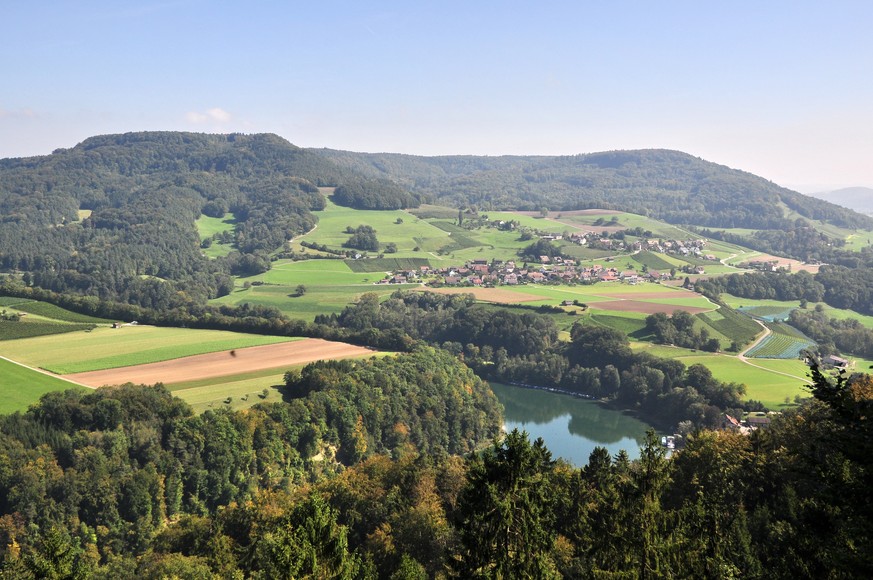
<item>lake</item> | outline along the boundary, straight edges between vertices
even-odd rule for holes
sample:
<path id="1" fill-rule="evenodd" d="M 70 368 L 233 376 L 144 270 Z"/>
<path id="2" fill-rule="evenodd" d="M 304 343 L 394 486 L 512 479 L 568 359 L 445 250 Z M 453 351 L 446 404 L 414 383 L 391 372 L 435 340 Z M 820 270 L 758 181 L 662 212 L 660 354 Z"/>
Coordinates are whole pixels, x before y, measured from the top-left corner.
<path id="1" fill-rule="evenodd" d="M 530 389 L 491 382 L 491 387 L 505 409 L 505 427 L 507 431 L 517 428 L 528 432 L 531 441 L 541 436 L 555 459 L 560 457 L 579 467 L 586 465 L 590 454 L 596 446 L 605 447 L 614 456 L 622 449 L 626 450 L 630 458 L 638 458 L 639 448 L 644 442 L 646 430 L 650 428 L 646 423 L 615 410 L 609 409 L 593 401 L 542 390 Z"/>

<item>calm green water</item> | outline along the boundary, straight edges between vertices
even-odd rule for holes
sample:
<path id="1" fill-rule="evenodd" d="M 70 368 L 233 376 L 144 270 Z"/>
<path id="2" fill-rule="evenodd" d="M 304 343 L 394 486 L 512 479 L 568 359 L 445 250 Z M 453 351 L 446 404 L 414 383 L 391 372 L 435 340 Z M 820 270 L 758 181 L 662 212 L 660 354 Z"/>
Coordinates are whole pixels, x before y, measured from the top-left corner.
<path id="1" fill-rule="evenodd" d="M 508 432 L 515 428 L 527 431 L 532 441 L 541 436 L 554 457 L 560 457 L 579 467 L 587 464 L 590 454 L 596 446 L 606 447 L 613 456 L 623 448 L 632 459 L 638 457 L 640 447 L 645 440 L 645 433 L 649 426 L 645 423 L 614 410 L 608 409 L 594 402 L 570 396 L 491 382 L 491 387 L 505 409 L 505 427 Z"/>

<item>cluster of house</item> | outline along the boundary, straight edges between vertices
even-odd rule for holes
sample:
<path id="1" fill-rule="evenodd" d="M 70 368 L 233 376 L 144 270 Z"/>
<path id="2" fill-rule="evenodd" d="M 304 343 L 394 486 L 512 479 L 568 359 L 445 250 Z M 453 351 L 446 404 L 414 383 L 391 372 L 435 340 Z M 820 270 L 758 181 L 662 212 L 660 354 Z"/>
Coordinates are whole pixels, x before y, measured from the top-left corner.
<path id="1" fill-rule="evenodd" d="M 748 414 L 742 421 L 728 414 L 723 414 L 722 419 L 721 428 L 724 430 L 741 432 L 743 434 L 747 434 L 756 429 L 770 427 L 771 419 L 768 413 L 760 412 L 753 412 Z"/>
<path id="2" fill-rule="evenodd" d="M 710 254 L 705 254 L 704 250 L 707 240 L 703 239 L 641 239 L 628 243 L 620 239 L 616 239 L 592 232 L 573 232 L 566 237 L 567 241 L 579 245 L 597 249 L 624 251 L 645 251 L 683 256 L 693 256 L 707 260 L 718 261 L 717 256 Z M 564 238 L 560 235 L 546 234 L 539 237 L 548 240 L 560 240 Z"/>
<path id="3" fill-rule="evenodd" d="M 655 282 L 672 278 L 670 272 L 662 272 L 651 270 L 642 273 L 634 270 L 621 271 L 616 268 L 597 265 L 591 266 L 579 266 L 575 260 L 558 257 L 540 256 L 540 263 L 533 266 L 525 264 L 519 266 L 515 261 L 487 260 L 472 260 L 461 266 L 434 268 L 427 266 L 420 266 L 418 270 L 406 270 L 396 272 L 379 281 L 380 284 L 422 282 L 433 285 L 458 286 L 481 286 L 514 285 L 530 283 L 562 283 L 621 282 L 632 284 L 649 281 Z"/>

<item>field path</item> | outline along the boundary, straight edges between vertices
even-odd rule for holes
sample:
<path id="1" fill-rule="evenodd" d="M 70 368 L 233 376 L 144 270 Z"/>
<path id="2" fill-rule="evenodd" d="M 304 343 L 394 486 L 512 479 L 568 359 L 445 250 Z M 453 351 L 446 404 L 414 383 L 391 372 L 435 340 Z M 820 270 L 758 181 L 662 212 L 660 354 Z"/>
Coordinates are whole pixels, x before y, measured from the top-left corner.
<path id="1" fill-rule="evenodd" d="M 332 359 L 359 356 L 374 353 L 371 349 L 348 344 L 317 339 L 304 340 L 251 347 L 192 356 L 155 363 L 65 375 L 61 377 L 91 387 L 131 382 L 136 384 L 175 383 L 275 368 L 283 368 L 323 359 Z"/>

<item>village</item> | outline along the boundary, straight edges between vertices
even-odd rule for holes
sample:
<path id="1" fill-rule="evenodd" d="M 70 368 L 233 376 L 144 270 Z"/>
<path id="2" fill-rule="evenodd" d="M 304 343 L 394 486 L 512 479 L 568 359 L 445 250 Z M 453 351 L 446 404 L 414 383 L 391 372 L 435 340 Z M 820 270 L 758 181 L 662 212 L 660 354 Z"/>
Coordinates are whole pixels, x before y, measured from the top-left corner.
<path id="1" fill-rule="evenodd" d="M 675 267 L 667 271 L 651 269 L 639 262 L 635 267 L 628 262 L 623 270 L 610 264 L 623 257 L 628 257 L 643 251 L 680 256 L 690 256 L 717 263 L 719 258 L 710 254 L 704 254 L 706 239 L 669 240 L 649 239 L 627 243 L 623 240 L 599 236 L 593 233 L 573 233 L 566 237 L 553 234 L 539 234 L 539 239 L 548 242 L 565 240 L 577 245 L 603 250 L 612 250 L 620 253 L 616 256 L 604 258 L 604 264 L 582 265 L 575 259 L 559 255 L 552 256 L 544 255 L 537 256 L 535 261 L 528 259 L 520 260 L 476 259 L 467 261 L 463 264 L 436 268 L 421 265 L 417 270 L 409 269 L 393 271 L 376 284 L 401 284 L 418 282 L 434 287 L 452 286 L 473 287 L 492 287 L 500 285 L 541 284 L 589 284 L 597 282 L 620 282 L 632 285 L 647 282 L 658 283 L 662 281 L 675 279 L 679 273 Z M 689 264 L 682 273 L 700 275 L 705 273 L 705 266 Z"/>

